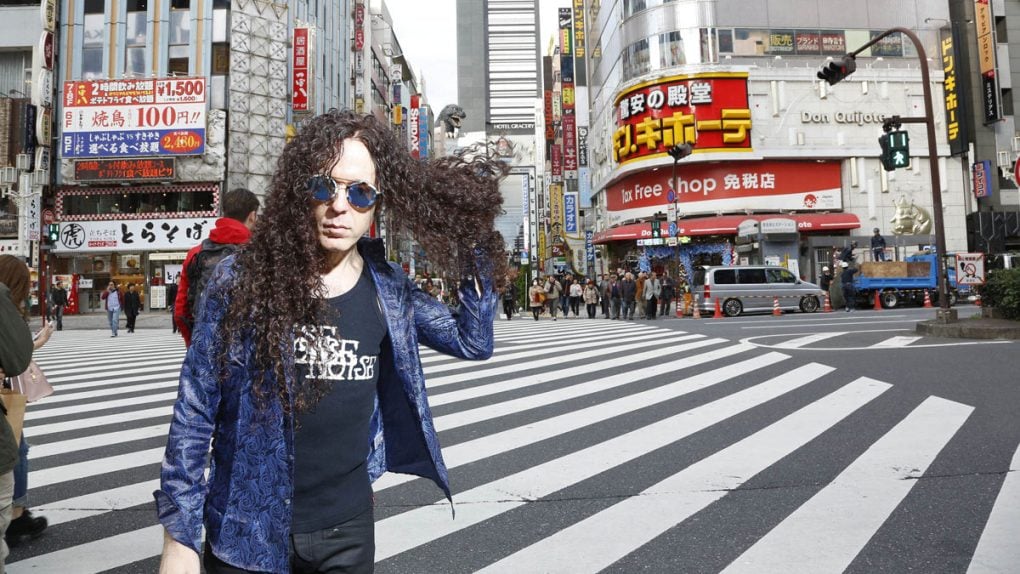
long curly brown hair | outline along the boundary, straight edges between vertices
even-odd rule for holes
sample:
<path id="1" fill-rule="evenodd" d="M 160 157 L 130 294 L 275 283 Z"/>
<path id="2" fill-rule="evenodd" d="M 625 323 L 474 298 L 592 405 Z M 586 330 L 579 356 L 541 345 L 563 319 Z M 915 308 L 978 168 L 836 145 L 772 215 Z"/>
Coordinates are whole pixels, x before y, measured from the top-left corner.
<path id="1" fill-rule="evenodd" d="M 30 270 L 24 261 L 12 255 L 5 254 L 0 256 L 0 283 L 4 283 L 10 291 L 10 298 L 24 318 L 28 320 L 28 311 L 26 304 L 30 289 Z"/>
<path id="2" fill-rule="evenodd" d="M 502 213 L 502 197 L 497 186 L 509 169 L 503 163 L 473 149 L 454 157 L 415 160 L 386 125 L 372 116 L 333 110 L 308 121 L 282 151 L 261 215 L 249 243 L 237 257 L 235 280 L 228 293 L 230 303 L 220 327 L 219 365 L 225 376 L 229 350 L 249 337 L 253 340 L 254 392 L 258 406 L 263 408 L 276 398 L 286 414 L 291 414 L 290 403 L 298 413 L 311 408 L 329 388 L 329 382 L 318 380 L 293 381 L 293 333 L 296 326 L 306 326 L 305 335 L 311 348 L 317 348 L 318 325 L 329 313 L 321 274 L 326 264 L 326 254 L 321 248 L 307 182 L 311 176 L 328 173 L 343 153 L 343 141 L 354 138 L 366 145 L 376 167 L 377 185 L 384 199 L 376 214 L 386 218 L 388 233 L 406 232 L 424 247 L 430 261 L 449 261 L 464 273 L 489 272 L 497 283 L 505 276 L 506 260 L 503 238 L 494 229 L 494 219 Z M 483 252 L 484 269 L 476 269 L 473 249 Z M 294 382 L 292 398 L 286 381 Z"/>

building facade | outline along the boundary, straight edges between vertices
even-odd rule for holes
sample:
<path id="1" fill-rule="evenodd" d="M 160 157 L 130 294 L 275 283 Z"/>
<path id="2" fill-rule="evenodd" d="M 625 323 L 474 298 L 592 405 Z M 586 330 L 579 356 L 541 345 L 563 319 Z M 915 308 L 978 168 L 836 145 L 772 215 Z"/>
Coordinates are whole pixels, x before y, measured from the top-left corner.
<path id="1" fill-rule="evenodd" d="M 910 169 L 887 172 L 880 165 L 878 140 L 886 120 L 894 116 L 925 116 L 917 49 L 901 34 L 890 35 L 856 57 L 857 72 L 833 87 L 815 77 L 822 65 L 867 43 L 890 27 L 903 26 L 914 30 L 931 59 L 941 196 L 948 252 L 967 251 L 967 214 L 973 209 L 967 173 L 950 157 L 939 54 L 940 40 L 936 17 L 949 17 L 945 1 L 883 4 L 850 11 L 837 1 L 799 2 L 795 11 L 784 2 L 621 0 L 614 2 L 585 1 L 591 98 L 591 182 L 597 214 L 595 241 L 603 246 L 602 269 L 670 270 L 686 280 L 696 264 L 768 263 L 786 266 L 805 279 L 814 280 L 837 248 L 858 237 L 865 248 L 873 229 L 879 229 L 899 257 L 934 244 L 932 202 L 926 132 L 923 124 L 903 124 L 912 144 Z M 676 162 L 667 152 L 672 145 L 692 144 L 695 153 Z"/>
<path id="2" fill-rule="evenodd" d="M 56 42 L 59 56 L 53 87 L 57 169 L 50 204 L 60 232 L 47 257 L 52 276 L 66 277 L 80 311 L 101 309 L 98 294 L 109 280 L 139 284 L 149 309 L 167 306 L 165 286 L 178 280 L 186 251 L 207 236 L 220 212 L 220 197 L 228 188 L 243 187 L 264 195 L 289 132 L 305 120 L 328 109 L 347 106 L 350 100 L 350 42 L 354 29 L 348 0 L 315 0 L 288 4 L 256 0 L 130 0 L 121 2 L 63 0 Z"/>

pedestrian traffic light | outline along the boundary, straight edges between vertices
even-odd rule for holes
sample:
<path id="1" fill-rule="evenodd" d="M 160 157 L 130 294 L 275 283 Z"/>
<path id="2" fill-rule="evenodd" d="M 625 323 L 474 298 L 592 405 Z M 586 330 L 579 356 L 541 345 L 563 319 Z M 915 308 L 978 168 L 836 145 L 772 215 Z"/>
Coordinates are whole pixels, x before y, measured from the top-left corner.
<path id="1" fill-rule="evenodd" d="M 661 231 L 660 222 L 657 218 L 651 221 L 651 228 L 652 238 L 661 238 Z"/>
<path id="2" fill-rule="evenodd" d="M 893 171 L 899 168 L 907 168 L 910 166 L 909 137 L 907 131 L 891 131 L 880 136 L 879 141 L 882 150 L 880 158 L 883 168 L 887 171 Z"/>
<path id="3" fill-rule="evenodd" d="M 47 238 L 49 242 L 54 244 L 58 241 L 59 237 L 59 224 L 49 224 L 47 227 Z"/>
<path id="4" fill-rule="evenodd" d="M 855 57 L 849 54 L 838 59 L 828 62 L 817 74 L 818 79 L 824 80 L 830 85 L 834 85 L 841 81 L 851 74 L 856 70 L 856 64 Z"/>

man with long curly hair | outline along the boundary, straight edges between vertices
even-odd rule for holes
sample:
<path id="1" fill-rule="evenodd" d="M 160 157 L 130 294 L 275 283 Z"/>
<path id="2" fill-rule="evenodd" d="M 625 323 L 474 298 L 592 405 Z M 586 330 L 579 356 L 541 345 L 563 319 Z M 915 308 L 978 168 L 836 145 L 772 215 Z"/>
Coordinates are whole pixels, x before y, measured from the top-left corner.
<path id="1" fill-rule="evenodd" d="M 504 242 L 492 225 L 502 206 L 498 183 L 508 170 L 501 162 L 473 154 L 415 161 L 383 123 L 370 116 L 333 111 L 310 120 L 282 152 L 259 223 L 245 249 L 219 263 L 199 305 L 191 346 L 185 358 L 156 501 L 165 534 L 161 572 L 199 572 L 200 552 L 207 572 L 372 572 L 374 559 L 373 481 L 388 470 L 430 478 L 450 497 L 447 475 L 427 400 L 418 343 L 459 358 L 481 360 L 491 356 L 498 289 L 493 280 L 506 276 Z M 387 263 L 381 240 L 364 238 L 385 203 L 388 230 L 409 233 L 425 248 L 431 261 L 444 261 L 461 274 L 458 313 L 415 286 L 395 264 Z M 211 439 L 213 444 L 208 480 L 204 474 Z"/>

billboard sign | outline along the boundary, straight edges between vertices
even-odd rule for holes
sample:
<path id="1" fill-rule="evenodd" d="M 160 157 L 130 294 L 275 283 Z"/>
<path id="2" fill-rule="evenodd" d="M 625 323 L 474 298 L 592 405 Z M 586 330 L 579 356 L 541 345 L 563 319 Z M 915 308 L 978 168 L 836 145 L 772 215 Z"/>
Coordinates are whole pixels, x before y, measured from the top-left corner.
<path id="1" fill-rule="evenodd" d="M 615 101 L 615 129 L 612 139 L 612 157 L 617 164 L 655 157 L 667 157 L 666 150 L 674 145 L 689 143 L 695 145 L 695 153 L 714 152 L 752 151 L 751 129 L 752 125 L 751 112 L 748 103 L 747 72 L 720 72 L 675 76 L 638 85 L 622 93 Z"/>
<path id="2" fill-rule="evenodd" d="M 175 173 L 175 157 L 163 158 L 102 159 L 90 160 L 76 160 L 74 166 L 76 181 L 166 180 L 173 180 Z"/>
<path id="3" fill-rule="evenodd" d="M 131 79 L 64 82 L 63 89 L 63 111 L 61 116 L 60 155 L 64 158 L 80 158 L 185 155 L 202 155 L 205 149 L 207 94 L 205 77 L 190 78 Z"/>
<path id="4" fill-rule="evenodd" d="M 310 60 L 309 28 L 305 27 L 294 28 L 293 35 L 292 66 L 292 108 L 294 112 L 309 112 Z"/>
<path id="5" fill-rule="evenodd" d="M 578 196 L 577 192 L 568 192 L 563 194 L 564 218 L 564 232 L 569 235 L 576 235 L 578 232 Z"/>
<path id="6" fill-rule="evenodd" d="M 208 232 L 213 226 L 215 217 L 205 218 L 161 219 L 146 219 L 64 222 L 60 223 L 59 239 L 54 246 L 55 252 L 136 251 L 149 251 L 165 249 L 187 250 L 208 237 Z"/>

